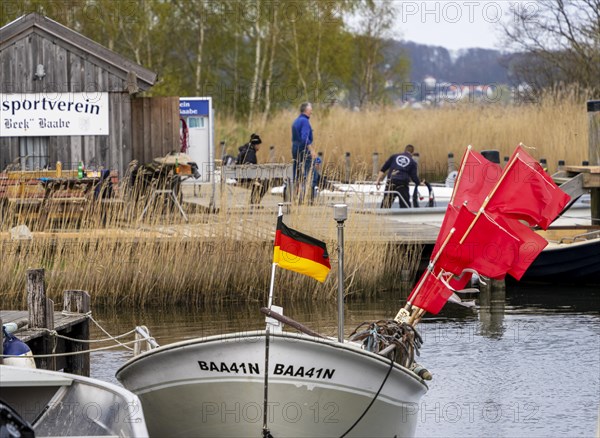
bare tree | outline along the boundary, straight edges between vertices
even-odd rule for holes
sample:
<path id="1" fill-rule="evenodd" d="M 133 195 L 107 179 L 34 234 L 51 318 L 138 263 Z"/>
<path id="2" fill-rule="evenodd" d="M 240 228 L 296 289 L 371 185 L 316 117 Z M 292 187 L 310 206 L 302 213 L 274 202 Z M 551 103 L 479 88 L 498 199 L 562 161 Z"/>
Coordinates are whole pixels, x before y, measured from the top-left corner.
<path id="1" fill-rule="evenodd" d="M 359 106 L 369 105 L 378 102 L 383 87 L 385 87 L 385 80 L 381 78 L 378 69 L 378 65 L 383 59 L 383 49 L 387 38 L 391 36 L 390 32 L 393 24 L 396 11 L 393 1 L 389 0 L 372 1 L 366 0 L 359 8 L 360 19 L 358 25 L 358 30 L 355 40 L 357 53 L 356 58 L 358 62 L 357 69 L 358 74 L 355 78 L 354 84 L 358 97 Z"/>
<path id="2" fill-rule="evenodd" d="M 506 40 L 509 48 L 527 54 L 516 59 L 512 66 L 513 71 L 517 77 L 537 89 L 552 87 L 564 84 L 576 84 L 594 93 L 600 92 L 600 0 L 539 0 L 525 4 L 516 3 L 513 7 L 513 20 L 503 25 Z"/>

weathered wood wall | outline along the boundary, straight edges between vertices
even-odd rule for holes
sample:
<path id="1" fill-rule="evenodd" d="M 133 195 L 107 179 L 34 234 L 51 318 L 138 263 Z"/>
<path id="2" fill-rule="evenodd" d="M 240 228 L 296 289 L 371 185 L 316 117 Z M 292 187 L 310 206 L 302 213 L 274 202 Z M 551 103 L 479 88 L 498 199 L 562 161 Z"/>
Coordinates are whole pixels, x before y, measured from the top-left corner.
<path id="1" fill-rule="evenodd" d="M 112 65 L 100 58 L 96 58 L 83 47 L 69 44 L 52 34 L 38 29 L 23 33 L 23 37 L 0 49 L 0 93 L 47 93 L 50 97 L 55 93 L 68 93 L 83 92 L 92 94 L 102 92 L 109 92 L 109 136 L 64 136 L 48 137 L 49 164 L 52 168 L 57 161 L 62 161 L 64 170 L 75 169 L 81 160 L 90 168 L 106 168 L 118 171 L 121 176 L 133 158 L 143 162 L 159 153 L 163 155 L 177 146 L 179 139 L 179 113 L 178 98 L 139 99 L 142 110 L 142 121 L 135 122 L 136 136 L 135 148 L 132 133 L 132 100 L 138 100 L 128 93 L 127 78 Z M 0 137 L 0 171 L 19 157 L 19 137 Z M 37 64 L 45 65 L 46 76 L 41 80 L 33 80 Z M 138 136 L 141 131 L 144 137 Z"/>
<path id="2" fill-rule="evenodd" d="M 180 149 L 179 136 L 179 97 L 152 97 L 150 98 L 133 98 L 132 103 L 132 131 L 133 157 L 143 163 L 148 163 L 154 158 L 162 156 L 174 151 L 178 153 Z"/>

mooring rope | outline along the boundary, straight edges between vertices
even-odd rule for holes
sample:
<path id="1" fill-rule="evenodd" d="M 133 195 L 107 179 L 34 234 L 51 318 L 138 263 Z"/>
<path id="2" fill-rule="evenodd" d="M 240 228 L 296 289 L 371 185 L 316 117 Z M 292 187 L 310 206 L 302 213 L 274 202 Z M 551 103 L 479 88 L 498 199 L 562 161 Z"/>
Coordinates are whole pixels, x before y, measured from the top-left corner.
<path id="1" fill-rule="evenodd" d="M 135 332 L 135 329 L 121 335 L 114 336 L 107 332 L 93 317 L 91 311 L 84 313 L 72 312 L 63 310 L 62 315 L 84 315 L 100 329 L 100 330 L 108 337 L 102 340 L 98 340 L 97 342 L 101 342 L 111 340 L 123 347 L 133 352 L 134 349 L 121 342 L 117 339 L 130 335 Z M 69 339 L 76 341 L 84 342 L 86 341 L 75 339 Z M 63 335 L 57 335 L 57 337 L 61 337 Z M 90 342 L 95 342 L 97 341 L 87 341 Z"/>
<path id="2" fill-rule="evenodd" d="M 26 356 L 37 358 L 66 356 L 87 353 L 97 351 L 107 350 L 113 348 L 121 347 L 131 351 L 135 350 L 127 344 L 143 342 L 150 340 L 156 340 L 152 337 L 126 342 L 122 342 L 118 340 L 136 333 L 136 328 L 119 335 L 112 335 L 101 326 L 93 317 L 91 311 L 82 313 L 63 310 L 61 314 L 68 316 L 84 316 L 96 325 L 107 337 L 99 339 L 82 339 L 74 338 L 59 334 L 57 331 L 45 328 L 30 328 L 31 331 L 41 331 L 50 335 L 53 339 L 52 354 Z M 55 353 L 57 346 L 57 337 L 68 341 L 89 344 L 115 341 L 116 345 L 82 351 L 65 353 Z M 20 356 L 4 355 L 1 357 L 22 357 Z"/>
<path id="3" fill-rule="evenodd" d="M 6 355 L 4 354 L 0 357 L 7 358 L 21 358 L 25 359 L 30 358 L 46 358 L 68 356 L 91 353 L 94 352 L 107 350 L 121 347 L 127 344 L 133 344 L 141 342 L 145 342 L 149 339 L 155 340 L 152 338 L 145 338 L 143 339 L 133 340 L 125 343 L 121 343 L 121 345 L 113 345 L 91 349 L 73 352 L 57 353 L 49 354 L 27 355 Z"/>

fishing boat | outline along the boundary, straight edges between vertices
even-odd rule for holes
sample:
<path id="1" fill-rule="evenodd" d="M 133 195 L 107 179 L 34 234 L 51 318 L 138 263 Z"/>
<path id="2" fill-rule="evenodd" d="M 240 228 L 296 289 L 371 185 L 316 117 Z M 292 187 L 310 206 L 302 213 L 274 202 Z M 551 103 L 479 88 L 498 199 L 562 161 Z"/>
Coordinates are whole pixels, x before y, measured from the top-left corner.
<path id="1" fill-rule="evenodd" d="M 343 314 L 343 289 L 338 289 L 339 314 L 337 339 L 323 336 L 288 318 L 272 303 L 275 268 L 280 267 L 308 275 L 323 282 L 330 268 L 325 243 L 284 226 L 280 204 L 280 214 L 277 223 L 268 307 L 261 309 L 267 316 L 266 330 L 234 333 L 185 341 L 152 349 L 130 360 L 117 371 L 116 378 L 127 388 L 139 396 L 147 419 L 151 436 L 240 437 L 257 436 L 272 437 L 371 437 L 414 436 L 417 424 L 419 401 L 428 389 L 425 381 L 429 372 L 414 362 L 421 338 L 414 329 L 406 324 L 396 326 L 387 334 L 389 342 L 374 350 L 364 349 L 365 340 L 372 332 L 369 328 L 359 331 L 353 340 L 344 339 Z M 338 226 L 345 221 L 346 205 L 336 207 Z M 339 253 L 338 268 L 343 264 L 343 250 Z M 283 331 L 283 324 L 300 332 Z M 374 340 L 373 345 L 378 345 L 382 337 Z"/>
<path id="2" fill-rule="evenodd" d="M 2 436 L 37 436 L 98 437 L 107 436 L 148 437 L 148 432 L 139 399 L 132 393 L 118 386 L 95 379 L 59 372 L 8 365 L 0 365 L 0 383 L 1 415 L 4 425 L 10 424 L 13 431 L 21 429 L 22 433 Z"/>
<path id="3" fill-rule="evenodd" d="M 541 230 L 537 232 L 548 241 L 548 245 L 533 262 L 527 270 L 521 280 L 525 282 L 572 284 L 600 284 L 600 228 L 584 227 L 556 227 L 545 231 Z"/>
<path id="4" fill-rule="evenodd" d="M 235 437 L 262 436 L 265 414 L 268 428 L 273 437 L 368 437 L 414 436 L 418 418 L 418 403 L 427 390 L 425 382 L 416 372 L 383 355 L 366 351 L 357 343 L 288 332 L 270 333 L 254 331 L 201 338 L 159 347 L 132 359 L 117 372 L 117 377 L 123 385 L 140 397 L 151 436 L 193 437 Z M 265 366 L 265 349 L 268 344 L 269 361 Z M 265 404 L 265 385 L 269 390 Z M 269 381 L 265 384 L 265 367 Z"/>
<path id="5" fill-rule="evenodd" d="M 424 380 L 430 378 L 429 372 L 414 361 L 422 342 L 415 328 L 425 312 L 438 313 L 448 300 L 462 303 L 457 295 L 476 272 L 490 278 L 503 278 L 508 273 L 519 279 L 547 242 L 520 221 L 527 221 L 546 229 L 571 199 L 558 188 L 523 148 L 519 147 L 504 170 L 469 148 L 462 161 L 457 183 L 447 208 L 429 266 L 394 319 L 374 322 L 358 327 L 348 340 L 343 337 L 343 281 L 338 281 L 338 340 L 325 337 L 283 316 L 272 303 L 275 270 L 277 266 L 324 280 L 330 267 L 324 243 L 285 226 L 280 209 L 275 237 L 273 265 L 268 305 L 262 312 L 268 315 L 266 330 L 230 334 L 189 340 L 152 349 L 129 361 L 116 372 L 122 384 L 140 397 L 152 436 L 245 437 L 249 436 L 278 437 L 372 437 L 415 436 L 420 400 L 428 389 Z M 334 205 L 334 218 L 338 223 L 338 265 L 343 279 L 343 226 L 347 213 L 347 205 Z M 467 163 L 477 168 L 473 178 L 461 174 Z M 515 172 L 527 176 L 528 185 L 516 184 Z M 282 331 L 281 322 L 298 330 L 300 334 Z M 488 178 L 490 165 L 498 179 Z"/>

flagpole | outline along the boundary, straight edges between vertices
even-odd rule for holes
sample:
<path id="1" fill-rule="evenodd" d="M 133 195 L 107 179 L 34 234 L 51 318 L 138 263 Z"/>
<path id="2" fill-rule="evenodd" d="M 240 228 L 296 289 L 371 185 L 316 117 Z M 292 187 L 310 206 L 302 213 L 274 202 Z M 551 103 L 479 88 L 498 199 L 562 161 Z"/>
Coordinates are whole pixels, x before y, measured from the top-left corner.
<path id="1" fill-rule="evenodd" d="M 263 423 L 262 436 L 266 438 L 272 437 L 268 425 L 268 417 L 267 413 L 268 403 L 269 375 L 269 360 L 270 338 L 270 325 L 268 321 L 266 324 L 265 337 L 265 369 L 264 376 L 263 399 Z M 273 298 L 275 270 L 277 263 L 273 262 L 272 265 L 271 277 L 268 302 L 268 308 L 271 309 Z M 278 218 L 283 215 L 283 203 L 278 203 Z"/>
<path id="2" fill-rule="evenodd" d="M 449 232 L 437 253 L 434 258 L 430 262 L 424 275 L 419 282 L 414 292 L 413 301 L 421 289 L 428 275 L 432 273 L 434 267 L 454 232 L 455 232 L 455 228 L 452 228 Z M 412 301 L 407 301 L 406 306 L 399 311 L 394 319 L 395 321 L 399 322 L 406 316 L 411 315 L 407 312 L 410 312 L 412 308 Z"/>
<path id="3" fill-rule="evenodd" d="M 272 267 L 270 283 L 268 302 L 268 308 L 271 309 L 273 298 L 274 289 L 275 271 L 277 264 L 278 263 L 273 262 Z M 283 203 L 278 203 L 278 215 L 277 217 L 283 216 Z"/>
<path id="4" fill-rule="evenodd" d="M 271 277 L 270 281 L 270 285 L 268 301 L 268 308 L 271 309 L 273 299 L 274 287 L 275 272 L 277 264 L 278 263 L 272 263 Z"/>
<path id="5" fill-rule="evenodd" d="M 449 204 L 453 205 L 455 196 L 456 193 L 461 181 L 463 173 L 463 167 L 468 155 L 471 151 L 472 147 L 473 146 L 469 145 L 467 147 L 467 153 L 464 154 L 460 165 L 457 180 L 456 180 L 454 185 L 453 190 Z"/>

